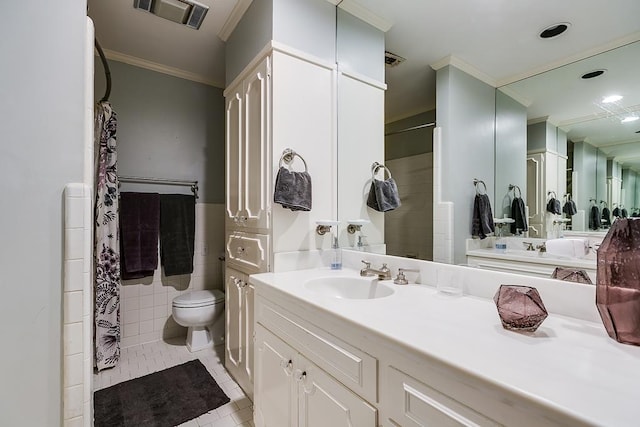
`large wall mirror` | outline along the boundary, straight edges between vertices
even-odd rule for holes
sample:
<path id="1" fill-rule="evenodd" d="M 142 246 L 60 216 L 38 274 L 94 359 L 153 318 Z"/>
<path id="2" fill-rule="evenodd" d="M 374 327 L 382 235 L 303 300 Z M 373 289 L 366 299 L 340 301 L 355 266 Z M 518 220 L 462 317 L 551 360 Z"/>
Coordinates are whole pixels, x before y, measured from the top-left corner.
<path id="1" fill-rule="evenodd" d="M 495 162 L 480 178 L 487 180 L 496 218 L 509 213 L 509 184 L 517 184 L 531 210 L 539 209 L 546 203 L 546 190 L 552 189 L 560 200 L 570 193 L 583 214 L 569 225 L 575 230 L 588 230 L 588 213 L 592 204 L 610 208 L 624 206 L 630 216 L 640 205 L 640 122 L 623 118 L 640 116 L 640 85 L 637 81 L 637 71 L 640 67 L 640 42 L 625 45 L 495 89 L 495 136 L 494 144 Z M 437 121 L 433 102 L 425 102 L 421 113 L 410 115 L 377 111 L 367 113 L 380 119 L 363 123 L 354 107 L 352 117 L 343 116 L 347 106 L 369 95 L 351 91 L 350 85 L 339 80 L 337 157 L 338 217 L 344 229 L 347 219 L 360 218 L 371 220 L 362 230 L 371 242 L 385 242 L 387 254 L 433 260 L 433 193 L 432 127 L 422 127 L 419 131 L 405 132 L 401 131 Z M 397 181 L 406 173 L 414 173 L 417 182 L 401 189 L 427 195 L 424 201 L 411 194 L 402 196 L 404 210 L 379 215 L 368 210 L 364 204 L 370 177 L 370 164 L 381 159 L 389 166 Z M 528 158 L 541 148 L 530 145 L 536 134 L 544 140 L 546 150 L 555 152 L 557 164 L 543 171 L 547 185 L 539 196 L 528 198 Z M 415 81 L 390 79 L 388 68 L 386 78 L 396 94 L 414 90 L 430 100 L 436 87 L 432 69 L 422 75 L 429 87 L 414 88 Z M 337 52 L 347 48 L 345 29 L 358 27 L 356 20 L 339 10 L 337 20 Z M 453 224 L 456 236 L 471 234 L 467 222 L 460 220 Z M 355 236 L 342 234 L 341 243 L 347 247 L 355 247 Z M 591 79 L 582 79 L 581 75 L 604 68 L 604 73 Z M 464 262 L 464 251 L 456 241 L 456 262 Z M 377 144 L 377 135 L 386 134 L 383 154 Z M 624 98 L 607 103 L 603 97 L 617 94 Z M 570 53 L 557 51 L 556 61 Z M 471 179 L 462 190 L 466 194 L 471 187 Z M 458 212 L 465 211 L 467 205 L 457 204 Z M 366 75 L 366 71 L 358 67 L 355 74 Z M 539 237 L 549 238 L 541 228 Z M 495 85 L 489 84 L 490 99 Z M 410 163 L 408 158 L 415 158 L 419 164 Z M 448 123 L 452 126 L 463 126 L 467 124 Z M 338 59 L 340 68 L 346 64 Z M 389 236 L 399 239 L 395 244 Z M 553 184 L 549 169 L 553 169 Z"/>
<path id="2" fill-rule="evenodd" d="M 637 74 L 640 69 L 640 42 L 635 42 L 498 88 L 498 92 L 509 96 L 525 106 L 528 122 L 527 156 L 540 149 L 540 145 L 532 144 L 536 127 L 544 126 L 547 145 L 543 150 L 554 151 L 566 160 L 550 174 L 558 176 L 550 177 L 549 166 L 543 172 L 543 179 L 558 181 L 545 187 L 546 191 L 556 191 L 559 198 L 572 197 L 582 214 L 573 217 L 569 227 L 577 231 L 590 231 L 589 215 L 594 205 L 601 211 L 606 207 L 611 211 L 624 208 L 628 215 L 637 214 L 640 207 L 640 182 L 638 178 L 640 171 L 640 82 Z M 496 183 L 501 182 L 502 177 L 513 164 L 506 165 L 496 161 Z M 536 212 L 535 197 L 528 197 L 530 217 Z M 535 192 L 529 180 L 526 192 L 530 195 Z M 496 200 L 500 195 L 505 189 L 496 188 Z M 500 138 L 500 127 L 496 128 L 496 140 Z M 501 147 L 496 146 L 497 154 Z M 607 228 L 603 223 L 600 229 Z M 523 165 L 521 158 L 517 163 Z M 552 139 L 555 145 L 548 143 Z"/>

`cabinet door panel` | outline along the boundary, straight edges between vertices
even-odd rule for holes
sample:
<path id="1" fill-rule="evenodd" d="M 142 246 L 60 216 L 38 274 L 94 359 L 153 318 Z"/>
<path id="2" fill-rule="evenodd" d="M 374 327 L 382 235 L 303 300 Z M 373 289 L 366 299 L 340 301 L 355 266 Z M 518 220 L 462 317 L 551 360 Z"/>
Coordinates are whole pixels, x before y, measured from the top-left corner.
<path id="1" fill-rule="evenodd" d="M 294 360 L 296 352 L 281 340 L 259 325 L 256 325 L 256 344 L 255 385 L 255 397 L 254 402 L 256 427 L 294 427 L 296 418 L 295 416 L 297 397 L 293 394 L 297 392 L 292 377 Z"/>
<path id="2" fill-rule="evenodd" d="M 298 393 L 298 426 L 303 427 L 324 427 L 328 426 L 337 427 L 375 427 L 377 419 L 377 410 L 363 399 L 299 354 L 294 364 L 294 379 L 297 383 Z"/>
<path id="3" fill-rule="evenodd" d="M 226 310 L 226 339 L 225 364 L 227 368 L 232 374 L 240 369 L 240 365 L 242 361 L 242 349 L 240 317 L 242 300 L 241 297 L 241 292 L 244 275 L 232 269 L 227 268 L 225 273 L 226 291 L 225 312 Z"/>
<path id="4" fill-rule="evenodd" d="M 270 330 L 284 339 L 290 344 L 305 354 L 311 361 L 342 383 L 371 402 L 377 402 L 377 360 L 370 355 L 352 346 L 348 343 L 275 305 L 262 300 L 257 307 L 257 313 L 259 321 Z"/>
<path id="5" fill-rule="evenodd" d="M 254 285 L 247 283 L 242 292 L 242 305 L 243 313 L 242 313 L 244 348 L 244 359 L 243 370 L 250 383 L 253 383 L 254 379 L 254 293 L 255 289 Z M 252 393 L 248 393 L 250 398 L 254 398 Z"/>
<path id="6" fill-rule="evenodd" d="M 226 102 L 226 200 L 226 214 L 227 226 L 232 226 L 236 225 L 242 208 L 241 203 L 241 175 L 242 167 L 241 163 L 242 155 L 242 115 L 243 103 L 241 91 L 237 91 L 230 94 Z"/>
<path id="7" fill-rule="evenodd" d="M 269 97 L 268 59 L 265 59 L 245 81 L 244 103 L 245 123 L 244 153 L 243 184 L 243 206 L 244 226 L 254 228 L 264 229 L 268 227 L 268 216 L 270 188 L 270 159 L 269 128 L 270 124 L 269 117 Z"/>

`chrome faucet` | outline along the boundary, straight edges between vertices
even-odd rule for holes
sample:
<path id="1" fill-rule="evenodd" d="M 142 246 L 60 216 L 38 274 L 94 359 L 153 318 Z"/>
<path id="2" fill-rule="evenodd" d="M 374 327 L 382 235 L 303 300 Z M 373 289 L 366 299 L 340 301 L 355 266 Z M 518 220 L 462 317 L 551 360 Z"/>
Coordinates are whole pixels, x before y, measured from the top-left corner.
<path id="1" fill-rule="evenodd" d="M 539 253 L 545 253 L 546 251 L 546 242 L 544 242 L 540 245 L 537 245 L 536 248 L 537 249 L 539 250 Z"/>
<path id="2" fill-rule="evenodd" d="M 388 268 L 386 263 L 383 263 L 382 267 L 378 270 L 374 269 L 370 267 L 371 263 L 366 261 L 362 260 L 362 262 L 365 266 L 360 271 L 360 276 L 369 277 L 377 275 L 379 280 L 391 280 L 391 273 L 389 268 Z"/>
<path id="3" fill-rule="evenodd" d="M 533 243 L 529 242 L 522 242 L 525 247 L 526 251 L 535 251 Z"/>

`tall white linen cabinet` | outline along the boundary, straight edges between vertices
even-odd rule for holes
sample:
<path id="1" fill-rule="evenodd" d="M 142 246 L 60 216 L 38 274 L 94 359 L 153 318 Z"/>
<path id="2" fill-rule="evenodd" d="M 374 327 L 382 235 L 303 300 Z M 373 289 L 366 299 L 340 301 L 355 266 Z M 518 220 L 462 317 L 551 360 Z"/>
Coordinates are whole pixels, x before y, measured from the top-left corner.
<path id="1" fill-rule="evenodd" d="M 314 229 L 316 219 L 333 217 L 331 196 L 334 192 L 330 173 L 334 162 L 334 86 L 335 70 L 330 66 L 316 64 L 312 61 L 273 48 L 269 53 L 260 58 L 225 91 L 226 105 L 226 266 L 225 278 L 227 326 L 225 364 L 229 372 L 249 396 L 253 396 L 253 291 L 247 275 L 272 270 L 274 252 L 316 249 L 317 244 Z M 285 148 L 291 148 L 304 157 L 311 175 L 313 187 L 312 212 L 293 212 L 273 203 L 273 185 L 282 153 Z M 304 170 L 304 164 L 296 157 L 291 167 L 296 170 Z"/>
<path id="2" fill-rule="evenodd" d="M 300 262 L 310 261 L 310 267 L 331 246 L 330 235 L 319 236 L 315 231 L 317 220 L 339 219 L 338 207 L 338 137 L 354 141 L 367 141 L 367 150 L 347 155 L 348 179 L 359 193 L 369 177 L 372 160 L 383 161 L 383 117 L 384 83 L 369 84 L 384 81 L 384 33 L 347 14 L 342 17 L 349 23 L 345 31 L 354 40 L 361 40 L 360 27 L 375 33 L 376 47 L 372 55 L 359 45 L 345 44 L 344 60 L 339 66 L 337 19 L 343 12 L 335 7 L 335 0 L 262 0 L 251 4 L 228 39 L 226 47 L 227 87 L 224 93 L 226 105 L 226 174 L 225 257 L 226 325 L 225 366 L 230 374 L 253 401 L 254 391 L 254 290 L 249 281 L 250 274 L 304 267 Z M 310 212 L 292 211 L 273 203 L 273 188 L 284 149 L 293 149 L 304 161 L 295 156 L 290 168 L 296 171 L 308 170 L 312 181 L 312 208 Z M 358 77 L 357 66 L 372 64 L 377 71 L 376 78 Z M 360 218 L 365 199 L 349 201 L 354 205 L 348 217 Z M 371 229 L 373 244 L 383 233 Z M 342 242 L 347 242 L 346 230 L 338 230 Z M 374 106 L 375 117 L 369 117 Z M 338 112 L 343 120 L 340 126 Z"/>

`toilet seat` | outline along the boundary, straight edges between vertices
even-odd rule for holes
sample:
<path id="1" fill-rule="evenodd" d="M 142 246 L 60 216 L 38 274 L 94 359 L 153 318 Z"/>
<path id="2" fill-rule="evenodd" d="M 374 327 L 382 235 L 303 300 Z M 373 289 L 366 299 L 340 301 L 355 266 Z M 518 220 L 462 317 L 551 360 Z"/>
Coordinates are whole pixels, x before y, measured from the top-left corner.
<path id="1" fill-rule="evenodd" d="M 189 292 L 173 299 L 172 306 L 179 308 L 194 308 L 212 305 L 219 302 L 223 302 L 225 298 L 223 293 L 219 290 L 202 290 Z"/>

